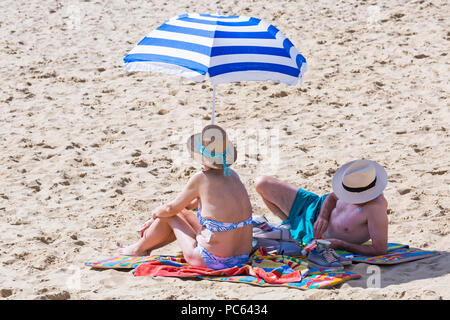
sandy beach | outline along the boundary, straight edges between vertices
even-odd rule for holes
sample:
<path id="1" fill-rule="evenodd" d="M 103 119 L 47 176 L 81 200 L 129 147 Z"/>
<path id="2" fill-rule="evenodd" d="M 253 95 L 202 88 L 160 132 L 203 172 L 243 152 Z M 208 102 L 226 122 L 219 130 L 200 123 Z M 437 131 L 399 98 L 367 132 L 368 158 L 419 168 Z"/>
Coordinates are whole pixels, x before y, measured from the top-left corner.
<path id="1" fill-rule="evenodd" d="M 450 178 L 449 39 L 449 3 L 443 0 L 393 1 L 243 1 L 129 1 L 121 0 L 89 1 L 49 0 L 28 2 L 5 0 L 0 3 L 0 57 L 1 61 L 0 118 L 0 299 L 331 299 L 450 299 Z M 160 202 L 172 199 L 200 166 L 190 160 L 185 148 L 186 138 L 210 122 L 212 88 L 209 82 L 198 83 L 163 74 L 128 73 L 123 70 L 122 59 L 144 36 L 170 17 L 187 12 L 214 13 L 218 10 L 225 15 L 243 15 L 261 18 L 279 28 L 307 59 L 308 69 L 300 87 L 268 82 L 244 82 L 218 85 L 216 100 L 216 123 L 227 129 L 238 150 L 238 159 L 234 167 L 248 190 L 255 214 L 265 215 L 271 222 L 281 222 L 265 206 L 253 187 L 256 176 L 267 174 L 319 194 L 331 192 L 331 178 L 338 167 L 351 160 L 364 158 L 377 161 L 387 169 L 389 182 L 384 193 L 389 203 L 389 241 L 441 252 L 438 256 L 398 265 L 381 267 L 380 288 L 368 288 L 368 264 L 354 264 L 346 269 L 362 276 L 332 289 L 302 290 L 190 279 L 135 277 L 129 272 L 92 270 L 83 263 L 117 255 L 117 243 L 134 243 L 138 238 L 137 228 Z M 176 254 L 180 248 L 174 243 L 153 252 L 157 254 Z"/>

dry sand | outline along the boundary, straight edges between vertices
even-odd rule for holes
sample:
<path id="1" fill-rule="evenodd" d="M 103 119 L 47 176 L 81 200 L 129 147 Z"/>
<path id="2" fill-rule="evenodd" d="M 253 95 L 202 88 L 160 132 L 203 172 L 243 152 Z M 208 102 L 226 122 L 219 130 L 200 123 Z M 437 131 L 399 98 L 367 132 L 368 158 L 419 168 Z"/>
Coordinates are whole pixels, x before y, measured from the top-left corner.
<path id="1" fill-rule="evenodd" d="M 446 0 L 337 2 L 333 1 L 236 1 L 101 1 L 20 1 L 2 0 L 0 4 L 1 77 L 0 98 L 0 282 L 1 298 L 14 299 L 409 299 L 450 299 L 449 163 L 449 4 Z M 268 211 L 253 188 L 254 178 L 266 173 L 319 194 L 330 192 L 332 174 L 338 166 L 357 158 L 370 158 L 385 166 L 389 174 L 389 182 L 385 194 L 389 202 L 389 241 L 442 252 L 439 256 L 395 266 L 381 267 L 381 288 L 367 288 L 368 264 L 353 265 L 348 269 L 362 275 L 361 279 L 348 282 L 335 289 L 303 291 L 279 287 L 263 288 L 242 284 L 168 278 L 134 277 L 128 272 L 91 270 L 82 263 L 115 255 L 117 242 L 130 243 L 138 239 L 136 230 L 159 202 L 172 198 L 199 166 L 190 162 L 183 150 L 186 137 L 209 122 L 211 91 L 209 83 L 194 83 L 165 75 L 123 72 L 121 59 L 142 37 L 169 17 L 186 12 L 215 13 L 218 8 L 224 14 L 255 16 L 271 22 L 286 34 L 307 59 L 309 68 L 302 86 L 290 87 L 282 84 L 249 82 L 220 85 L 217 92 L 217 122 L 228 129 L 241 151 L 235 168 L 247 187 L 256 213 L 265 215 L 273 222 L 280 221 Z M 262 147 L 268 132 L 276 136 L 269 152 Z M 154 253 L 173 254 L 179 251 L 175 243 Z"/>

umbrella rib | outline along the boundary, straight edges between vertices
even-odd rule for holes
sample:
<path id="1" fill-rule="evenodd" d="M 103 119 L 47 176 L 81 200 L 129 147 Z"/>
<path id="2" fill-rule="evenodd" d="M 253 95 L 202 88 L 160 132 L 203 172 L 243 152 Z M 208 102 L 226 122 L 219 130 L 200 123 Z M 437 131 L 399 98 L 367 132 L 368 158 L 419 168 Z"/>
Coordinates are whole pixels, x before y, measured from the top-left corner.
<path id="1" fill-rule="evenodd" d="M 213 84 L 212 101 L 212 107 L 211 124 L 214 124 L 215 116 L 215 102 L 216 88 L 216 84 Z M 212 39 L 211 52 L 213 51 L 215 39 L 216 39 L 215 34 L 217 31 L 218 25 L 216 22 L 215 28 L 213 32 L 213 36 L 214 35 Z M 208 65 L 208 76 L 209 74 L 209 69 L 211 65 L 211 53 Z M 218 9 L 217 13 L 219 16 L 221 15 L 219 10 Z"/>

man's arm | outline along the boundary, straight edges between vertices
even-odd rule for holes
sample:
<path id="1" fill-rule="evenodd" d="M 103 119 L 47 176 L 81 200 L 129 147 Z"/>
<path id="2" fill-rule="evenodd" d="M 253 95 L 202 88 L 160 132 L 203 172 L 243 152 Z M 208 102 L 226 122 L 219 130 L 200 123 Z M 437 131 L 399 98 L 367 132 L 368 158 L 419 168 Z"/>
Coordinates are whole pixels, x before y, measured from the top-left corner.
<path id="1" fill-rule="evenodd" d="M 387 203 L 385 199 L 383 202 L 367 206 L 367 219 L 369 234 L 372 241 L 372 245 L 363 245 L 350 243 L 339 239 L 335 245 L 337 249 L 341 249 L 352 252 L 356 254 L 371 256 L 383 255 L 387 253 L 388 231 L 388 219 L 386 211 L 387 209 Z"/>
<path id="2" fill-rule="evenodd" d="M 320 239 L 327 229 L 331 213 L 336 206 L 337 200 L 338 200 L 337 196 L 333 193 L 330 193 L 325 199 L 321 207 L 319 215 L 315 223 L 314 224 L 313 230 L 314 238 L 316 239 Z"/>

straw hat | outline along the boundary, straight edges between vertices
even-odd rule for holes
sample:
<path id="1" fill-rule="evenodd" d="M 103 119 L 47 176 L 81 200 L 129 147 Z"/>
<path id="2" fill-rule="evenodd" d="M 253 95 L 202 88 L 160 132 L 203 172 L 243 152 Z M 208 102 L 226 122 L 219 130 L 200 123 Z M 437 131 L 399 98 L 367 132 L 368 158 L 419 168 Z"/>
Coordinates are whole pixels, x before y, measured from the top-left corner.
<path id="1" fill-rule="evenodd" d="M 356 160 L 345 164 L 337 170 L 332 179 L 332 185 L 333 191 L 340 200 L 348 203 L 355 204 L 364 203 L 374 199 L 380 195 L 386 187 L 388 178 L 385 169 L 380 165 L 374 161 L 368 160 Z"/>
<path id="2" fill-rule="evenodd" d="M 215 169 L 225 169 L 236 161 L 237 155 L 237 151 L 235 147 L 228 139 L 225 130 L 216 125 L 208 125 L 203 128 L 202 132 L 192 135 L 187 142 L 187 147 L 191 157 L 198 162 Z"/>

